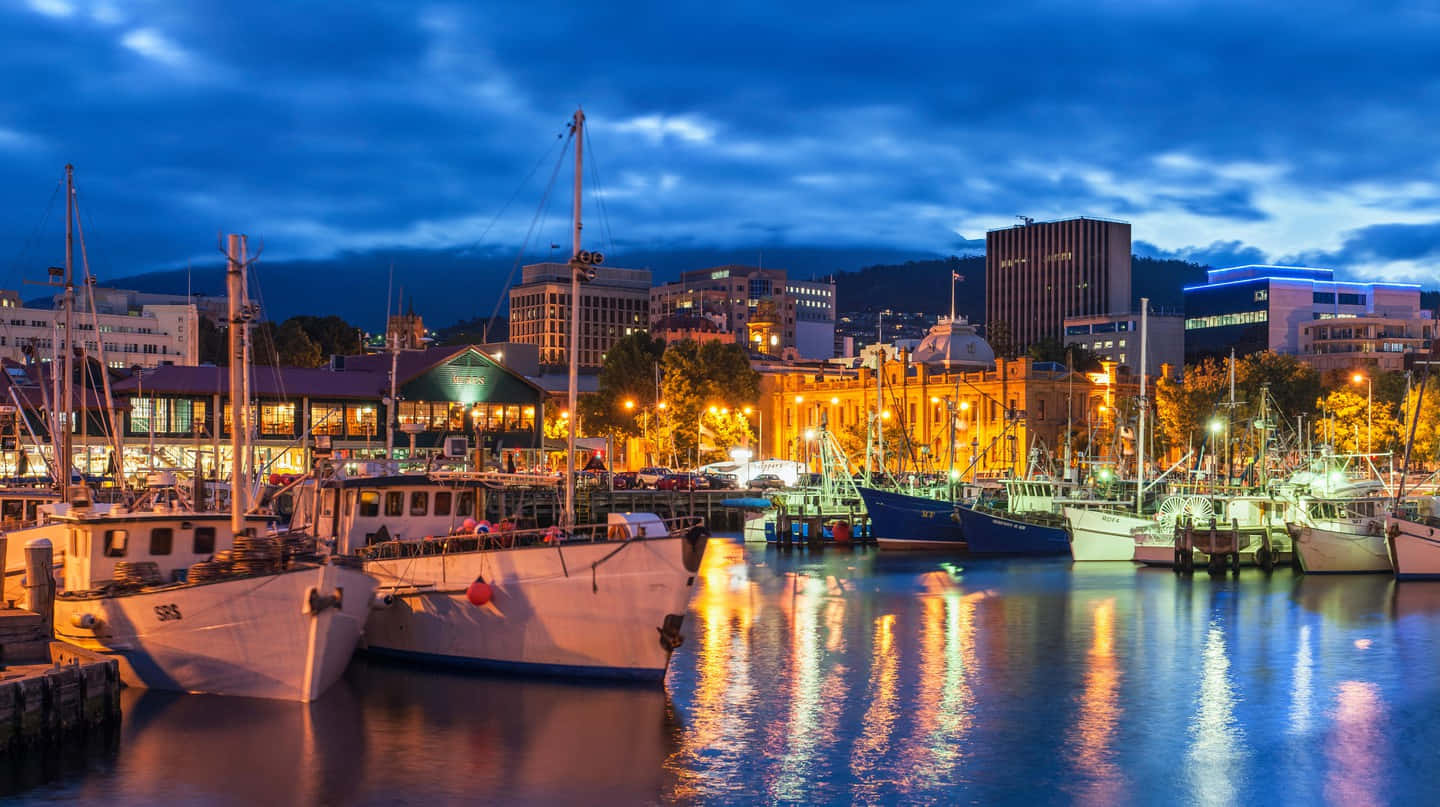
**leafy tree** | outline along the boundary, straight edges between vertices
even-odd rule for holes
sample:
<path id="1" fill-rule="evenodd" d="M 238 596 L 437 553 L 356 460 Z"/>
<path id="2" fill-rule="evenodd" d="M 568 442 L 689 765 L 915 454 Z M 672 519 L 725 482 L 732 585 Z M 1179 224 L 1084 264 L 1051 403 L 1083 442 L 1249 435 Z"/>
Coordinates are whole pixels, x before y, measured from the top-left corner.
<path id="1" fill-rule="evenodd" d="M 622 338 L 607 352 L 599 375 L 597 392 L 581 396 L 579 406 L 584 420 L 595 433 L 634 436 L 642 433 L 642 420 L 653 418 L 655 411 L 655 373 L 665 351 L 665 341 L 651 337 L 648 333 L 640 332 Z M 627 401 L 634 405 L 625 407 Z"/>
<path id="2" fill-rule="evenodd" d="M 1208 358 L 1198 364 L 1186 366 L 1182 380 L 1160 379 L 1156 386 L 1156 409 L 1160 432 L 1168 446 L 1188 446 L 1204 438 L 1204 429 L 1212 418 L 1227 416 L 1222 406 L 1228 399 L 1230 385 L 1228 363 Z M 1247 420 L 1257 413 L 1262 389 L 1266 390 L 1274 408 L 1270 410 L 1269 418 L 1293 422 L 1299 414 L 1311 412 L 1321 391 L 1319 373 L 1295 357 L 1266 351 L 1240 358 L 1235 367 L 1236 400 L 1244 405 L 1234 413 L 1237 420 Z M 1232 436 L 1240 441 L 1236 451 L 1249 451 L 1258 433 L 1231 429 Z"/>
<path id="3" fill-rule="evenodd" d="M 685 456 L 696 449 L 701 416 L 707 414 L 710 406 L 727 408 L 734 412 L 754 402 L 758 395 L 759 375 L 753 369 L 743 348 L 733 343 L 708 342 L 698 343 L 692 340 L 685 340 L 669 346 L 664 353 L 662 363 L 662 397 L 666 405 L 664 428 L 678 455 Z"/>
<path id="4" fill-rule="evenodd" d="M 1337 453 L 1364 453 L 1368 451 L 1381 452 L 1403 449 L 1401 429 L 1393 405 L 1381 400 L 1368 407 L 1365 393 L 1349 387 L 1343 387 L 1331 391 L 1315 404 L 1322 414 L 1314 420 L 1313 431 L 1316 442 L 1328 442 Z M 1373 439 L 1373 449 L 1367 449 L 1367 443 Z"/>
<path id="5" fill-rule="evenodd" d="M 322 317 L 303 315 L 291 317 L 282 324 L 282 328 L 292 325 L 302 331 L 318 348 L 324 361 L 331 355 L 356 355 L 362 351 L 362 339 L 360 330 L 335 314 Z M 301 366 L 318 366 L 321 361 L 315 364 Z"/>
<path id="6" fill-rule="evenodd" d="M 1405 441 L 1408 437 L 1410 419 L 1415 420 L 1414 442 L 1411 451 L 1411 470 L 1431 467 L 1440 456 L 1440 385 L 1427 384 L 1419 417 L 1415 418 L 1415 405 L 1419 397 L 1419 389 L 1412 389 L 1406 401 L 1405 415 L 1397 440 L 1397 455 L 1405 450 Z"/>

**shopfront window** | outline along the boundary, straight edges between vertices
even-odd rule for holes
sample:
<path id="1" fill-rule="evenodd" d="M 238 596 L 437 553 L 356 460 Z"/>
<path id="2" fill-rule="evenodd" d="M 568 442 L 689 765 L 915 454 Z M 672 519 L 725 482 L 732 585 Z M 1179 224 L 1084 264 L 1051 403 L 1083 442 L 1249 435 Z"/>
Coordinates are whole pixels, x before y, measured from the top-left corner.
<path id="1" fill-rule="evenodd" d="M 338 406 L 312 403 L 310 407 L 310 429 L 312 434 L 338 436 L 343 434 L 344 418 L 342 408 Z"/>
<path id="2" fill-rule="evenodd" d="M 295 414 L 296 408 L 294 403 L 265 403 L 260 408 L 260 431 L 261 435 L 288 436 L 295 434 Z"/>

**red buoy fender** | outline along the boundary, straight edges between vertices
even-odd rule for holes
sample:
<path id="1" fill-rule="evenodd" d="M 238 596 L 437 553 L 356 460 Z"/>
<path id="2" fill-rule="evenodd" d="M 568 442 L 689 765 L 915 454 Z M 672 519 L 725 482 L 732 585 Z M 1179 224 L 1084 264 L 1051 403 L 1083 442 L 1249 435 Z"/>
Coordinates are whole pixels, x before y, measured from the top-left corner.
<path id="1" fill-rule="evenodd" d="M 493 589 L 489 584 L 478 578 L 468 586 L 466 592 L 466 597 L 471 604 L 477 606 L 482 606 L 490 602 L 493 596 Z"/>

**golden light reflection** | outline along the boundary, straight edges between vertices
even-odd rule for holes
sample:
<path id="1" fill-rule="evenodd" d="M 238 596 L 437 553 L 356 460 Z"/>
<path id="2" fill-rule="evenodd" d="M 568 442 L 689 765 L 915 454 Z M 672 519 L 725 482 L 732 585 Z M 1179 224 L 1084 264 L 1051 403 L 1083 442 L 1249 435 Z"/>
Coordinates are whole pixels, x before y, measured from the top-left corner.
<path id="1" fill-rule="evenodd" d="M 1332 716 L 1335 725 L 1326 745 L 1326 756 L 1329 764 L 1324 793 L 1329 803 L 1358 807 L 1381 804 L 1384 781 L 1385 737 L 1380 728 L 1383 716 L 1383 705 L 1378 687 L 1372 682 L 1344 681 L 1338 685 L 1336 709 Z"/>
<path id="2" fill-rule="evenodd" d="M 1110 598 L 1095 604 L 1093 611 L 1093 635 L 1076 728 L 1078 752 L 1075 765 L 1089 780 L 1080 795 L 1080 802 L 1088 804 L 1112 804 L 1121 802 L 1122 773 L 1115 763 L 1112 745 L 1120 716 L 1118 692 L 1120 674 L 1114 654 L 1115 625 L 1115 598 Z"/>
<path id="3" fill-rule="evenodd" d="M 805 800 L 816 758 L 826 741 L 820 723 L 820 714 L 823 704 L 820 674 L 821 652 L 819 637 L 819 612 L 824 603 L 825 581 L 805 576 L 796 576 L 791 639 L 791 667 L 794 671 L 790 696 L 791 707 L 786 727 L 786 748 L 777 777 L 771 788 L 771 797 L 777 801 L 796 802 Z"/>
<path id="4" fill-rule="evenodd" d="M 1220 773 L 1240 769 L 1245 763 L 1248 752 L 1245 747 L 1244 734 L 1235 717 L 1236 698 L 1229 675 L 1230 669 L 1224 634 L 1218 623 L 1211 621 L 1202 653 L 1197 709 L 1189 727 L 1191 738 L 1186 769 L 1191 794 L 1197 803 L 1208 805 L 1229 805 L 1237 802 L 1236 779 Z"/>
<path id="5" fill-rule="evenodd" d="M 694 610 L 698 622 L 684 631 L 696 645 L 696 678 L 689 738 L 667 761 L 667 766 L 676 776 L 674 798 L 693 801 L 704 791 L 704 766 L 693 761 L 698 751 L 720 756 L 734 769 L 742 769 L 749 764 L 748 711 L 755 698 L 751 677 L 750 638 L 755 615 L 756 584 L 749 580 L 743 546 L 729 541 L 711 541 L 706 548 Z"/>
<path id="6" fill-rule="evenodd" d="M 907 748 L 899 754 L 905 760 L 909 785 L 931 787 L 950 780 L 965 749 L 964 741 L 973 721 L 974 696 L 972 682 L 979 665 L 974 643 L 976 605 L 989 594 L 984 591 L 961 594 L 949 576 L 925 580 L 927 588 L 947 588 L 940 596 L 927 596 L 923 603 L 922 656 L 915 727 Z"/>
<path id="7" fill-rule="evenodd" d="M 850 765 L 857 792 L 857 801 L 871 801 L 879 796 L 875 775 L 878 765 L 889 751 L 891 737 L 898 714 L 897 704 L 898 696 L 897 688 L 899 661 L 898 653 L 894 651 L 894 629 L 896 618 L 894 614 L 886 614 L 876 618 L 872 641 L 872 654 L 867 696 L 869 703 L 862 721 L 862 730 L 852 749 Z"/>

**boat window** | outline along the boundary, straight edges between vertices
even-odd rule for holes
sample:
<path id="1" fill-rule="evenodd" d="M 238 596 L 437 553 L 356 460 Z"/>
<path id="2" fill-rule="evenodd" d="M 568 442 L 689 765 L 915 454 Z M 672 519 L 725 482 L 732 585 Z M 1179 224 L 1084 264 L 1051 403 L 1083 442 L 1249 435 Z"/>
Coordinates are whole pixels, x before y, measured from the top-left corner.
<path id="1" fill-rule="evenodd" d="M 361 491 L 359 498 L 359 509 L 357 515 L 361 517 L 376 517 L 379 515 L 380 493 L 377 491 Z"/>
<path id="2" fill-rule="evenodd" d="M 0 505 L 0 518 L 7 522 L 18 521 L 23 520 L 24 504 L 23 500 L 12 499 L 10 500 L 4 500 Z"/>
<path id="3" fill-rule="evenodd" d="M 36 501 L 28 501 L 25 505 L 26 521 L 35 521 L 38 517 L 38 508 L 40 503 Z"/>
<path id="4" fill-rule="evenodd" d="M 171 554 L 173 543 L 173 528 L 165 527 L 163 528 L 154 528 L 151 530 L 150 543 L 150 555 L 167 555 Z"/>
<path id="5" fill-rule="evenodd" d="M 121 529 L 117 530 L 107 530 L 105 534 L 104 555 L 107 557 L 125 557 L 128 544 L 128 531 Z"/>
<path id="6" fill-rule="evenodd" d="M 216 528 L 212 526 L 197 527 L 194 531 L 193 550 L 195 555 L 209 555 L 214 553 L 216 532 Z"/>
<path id="7" fill-rule="evenodd" d="M 399 491 L 388 491 L 385 497 L 385 516 L 398 516 L 402 515 L 404 498 L 403 492 Z"/>
<path id="8" fill-rule="evenodd" d="M 434 515 L 439 516 L 449 516 L 451 511 L 452 494 L 446 490 L 435 494 L 434 511 Z"/>
<path id="9" fill-rule="evenodd" d="M 415 516 L 423 516 L 428 514 L 429 506 L 429 493 L 425 491 L 413 491 L 410 497 L 410 515 Z"/>
<path id="10" fill-rule="evenodd" d="M 475 495 L 473 491 L 466 491 L 459 494 L 456 511 L 456 515 L 462 517 L 470 516 L 474 514 L 474 497 Z"/>

